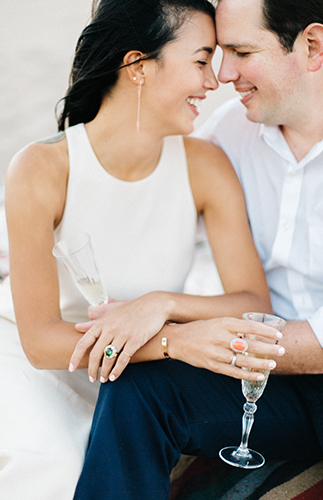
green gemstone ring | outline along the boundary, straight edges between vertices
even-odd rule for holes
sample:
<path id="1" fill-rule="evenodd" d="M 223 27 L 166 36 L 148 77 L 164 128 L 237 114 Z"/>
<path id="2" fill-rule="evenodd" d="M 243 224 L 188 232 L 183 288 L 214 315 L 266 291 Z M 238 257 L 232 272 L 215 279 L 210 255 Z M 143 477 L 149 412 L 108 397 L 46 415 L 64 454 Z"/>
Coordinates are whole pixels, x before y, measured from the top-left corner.
<path id="1" fill-rule="evenodd" d="M 118 353 L 114 345 L 110 344 L 111 345 L 107 345 L 104 350 L 104 356 L 109 360 L 114 358 L 117 357 Z"/>

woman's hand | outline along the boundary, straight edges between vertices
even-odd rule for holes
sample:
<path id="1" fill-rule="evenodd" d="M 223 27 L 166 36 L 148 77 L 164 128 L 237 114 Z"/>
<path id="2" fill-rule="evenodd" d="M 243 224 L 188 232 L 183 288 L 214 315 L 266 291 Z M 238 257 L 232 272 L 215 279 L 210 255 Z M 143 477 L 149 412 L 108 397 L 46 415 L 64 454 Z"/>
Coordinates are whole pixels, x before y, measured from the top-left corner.
<path id="1" fill-rule="evenodd" d="M 100 381 L 114 380 L 115 376 L 112 371 L 115 366 L 118 376 L 128 364 L 132 356 L 154 336 L 160 331 L 168 319 L 168 315 L 171 305 L 167 299 L 167 295 L 162 292 L 151 292 L 137 299 L 122 304 L 117 306 L 112 305 L 99 306 L 103 309 L 95 308 L 95 314 L 99 314 L 103 310 L 108 310 L 105 314 L 95 321 L 77 325 L 78 331 L 83 331 L 87 328 L 86 332 L 76 346 L 70 361 L 70 371 L 75 371 L 85 353 L 90 350 L 88 369 L 90 381 L 95 382 L 98 376 L 98 371 L 102 362 L 100 377 Z M 117 357 L 107 358 L 104 354 L 105 348 L 111 345 L 116 348 Z"/>
<path id="2" fill-rule="evenodd" d="M 92 321 L 101 318 L 102 316 L 115 308 L 120 306 L 129 302 L 128 300 L 120 301 L 114 300 L 109 297 L 109 300 L 107 304 L 102 304 L 98 306 L 89 306 L 88 311 L 88 316 Z M 83 324 L 87 326 L 90 322 L 86 323 Z M 87 329 L 83 331 L 86 331 L 90 328 L 87 328 Z M 79 329 L 77 326 L 77 330 L 80 331 Z M 82 324 L 77 324 L 80 325 Z"/>
<path id="3" fill-rule="evenodd" d="M 76 330 L 81 333 L 86 333 L 94 324 L 96 320 L 102 317 L 113 309 L 129 302 L 128 300 L 124 301 L 118 301 L 109 298 L 109 302 L 106 304 L 102 304 L 98 306 L 89 306 L 88 311 L 88 317 L 92 320 L 83 323 L 79 323 L 75 324 Z"/>
<path id="4" fill-rule="evenodd" d="M 240 379 L 253 380 L 263 380 L 264 376 L 261 370 L 273 370 L 276 366 L 275 357 L 283 355 L 285 351 L 283 347 L 275 344 L 282 338 L 282 334 L 273 327 L 260 323 L 232 318 L 221 318 L 212 320 L 198 321 L 181 325 L 169 325 L 164 328 L 163 334 L 168 340 L 168 352 L 171 358 L 177 359 L 195 366 Z M 238 337 L 244 338 L 248 345 L 246 353 L 237 353 L 235 358 L 229 342 Z M 249 334 L 258 336 L 258 340 L 249 338 Z M 241 367 L 251 369 L 256 371 L 241 370 Z M 234 365 L 230 364 L 235 360 Z"/>

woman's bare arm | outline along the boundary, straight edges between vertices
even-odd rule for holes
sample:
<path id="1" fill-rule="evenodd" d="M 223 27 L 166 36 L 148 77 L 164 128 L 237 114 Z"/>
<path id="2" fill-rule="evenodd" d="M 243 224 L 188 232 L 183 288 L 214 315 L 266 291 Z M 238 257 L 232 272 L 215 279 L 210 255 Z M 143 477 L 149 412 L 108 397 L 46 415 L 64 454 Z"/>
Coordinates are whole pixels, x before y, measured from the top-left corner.
<path id="1" fill-rule="evenodd" d="M 68 368 L 70 357 L 78 340 L 83 336 L 75 330 L 74 324 L 62 321 L 59 306 L 59 289 L 56 262 L 51 252 L 54 244 L 54 229 L 60 221 L 64 210 L 68 172 L 68 160 L 65 133 L 52 140 L 30 145 L 15 156 L 8 169 L 6 184 L 6 211 L 8 227 L 10 260 L 10 276 L 17 323 L 23 348 L 29 360 L 36 368 Z M 86 354 L 80 366 L 87 366 Z"/>

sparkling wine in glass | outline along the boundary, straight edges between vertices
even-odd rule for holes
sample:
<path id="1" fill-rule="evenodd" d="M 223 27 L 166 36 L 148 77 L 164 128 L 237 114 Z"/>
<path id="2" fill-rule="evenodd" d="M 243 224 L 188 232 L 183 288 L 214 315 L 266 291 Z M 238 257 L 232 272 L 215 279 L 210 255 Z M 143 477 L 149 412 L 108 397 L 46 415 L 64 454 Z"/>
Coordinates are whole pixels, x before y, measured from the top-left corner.
<path id="1" fill-rule="evenodd" d="M 248 448 L 248 442 L 250 433 L 254 420 L 254 414 L 257 410 L 256 401 L 262 396 L 268 380 L 270 370 L 251 369 L 251 371 L 255 371 L 263 373 L 265 377 L 262 381 L 241 380 L 243 396 L 247 399 L 243 407 L 244 411 L 242 422 L 242 438 L 239 447 L 235 446 L 226 447 L 220 450 L 219 455 L 223 461 L 233 466 L 248 469 L 260 468 L 265 462 L 264 457 L 258 452 Z M 272 326 L 281 332 L 285 324 L 284 320 L 276 316 L 263 313 L 243 313 L 243 319 L 250 321 L 257 321 Z M 276 341 L 260 336 L 256 339 L 265 342 L 273 343 Z M 244 337 L 251 339 L 257 336 L 249 334 Z M 249 356 L 253 355 L 248 353 Z"/>
<path id="2" fill-rule="evenodd" d="M 68 270 L 75 284 L 85 298 L 90 304 L 95 306 L 108 302 L 108 296 L 106 293 L 105 286 L 99 272 L 96 262 L 90 236 L 88 233 L 79 233 L 74 235 L 68 240 L 60 240 L 54 247 L 52 253 Z"/>

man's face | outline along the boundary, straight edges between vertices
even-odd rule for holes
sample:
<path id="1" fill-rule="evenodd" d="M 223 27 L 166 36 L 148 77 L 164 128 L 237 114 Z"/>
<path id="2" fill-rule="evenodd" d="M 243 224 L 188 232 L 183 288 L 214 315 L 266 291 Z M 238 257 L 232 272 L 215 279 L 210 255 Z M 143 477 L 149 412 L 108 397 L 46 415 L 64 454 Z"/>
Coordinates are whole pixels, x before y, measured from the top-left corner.
<path id="1" fill-rule="evenodd" d="M 306 93 L 304 88 L 305 60 L 305 54 L 297 38 L 295 44 L 294 51 L 290 53 L 284 51 L 276 35 L 268 30 L 262 27 L 262 19 L 261 0 L 221 0 L 216 11 L 217 41 L 223 51 L 223 58 L 218 78 L 221 83 L 233 82 L 236 90 L 241 96 L 241 101 L 247 109 L 247 117 L 252 121 L 275 125 L 288 125 L 292 127 L 295 121 L 299 120 L 299 112 Z"/>

